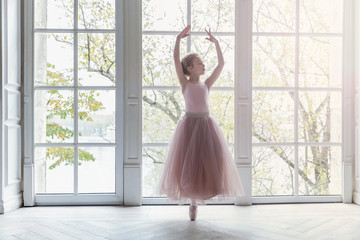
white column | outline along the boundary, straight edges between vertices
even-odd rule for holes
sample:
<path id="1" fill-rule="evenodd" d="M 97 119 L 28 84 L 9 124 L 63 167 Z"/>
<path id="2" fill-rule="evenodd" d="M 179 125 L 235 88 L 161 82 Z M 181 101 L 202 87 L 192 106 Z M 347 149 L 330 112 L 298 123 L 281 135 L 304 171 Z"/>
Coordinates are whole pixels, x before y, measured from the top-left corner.
<path id="1" fill-rule="evenodd" d="M 235 63 L 235 155 L 235 161 L 237 165 L 239 173 L 244 185 L 246 195 L 242 197 L 237 197 L 235 204 L 238 205 L 251 205 L 252 201 L 252 0 L 243 0 L 241 1 L 235 1 L 236 14 L 235 25 L 235 52 L 236 56 Z"/>
<path id="2" fill-rule="evenodd" d="M 142 40 L 141 19 L 142 15 L 141 0 L 124 0 L 124 92 L 124 138 L 124 205 L 141 205 L 142 197 L 141 191 L 142 173 L 141 165 L 142 161 L 142 135 L 141 131 L 142 125 L 142 120 L 141 116 L 142 108 L 142 94 L 141 90 L 142 68 Z"/>
<path id="3" fill-rule="evenodd" d="M 0 161 L 0 213 L 7 212 L 21 207 L 23 203 L 22 187 L 22 111 L 21 107 L 22 97 L 22 87 L 21 74 L 22 70 L 21 63 L 21 0 L 1 0 L 1 78 L 1 131 L 1 141 L 0 150 L 1 154 Z"/>
<path id="4" fill-rule="evenodd" d="M 343 43 L 343 112 L 342 116 L 343 132 L 343 152 L 342 156 L 343 158 L 342 171 L 343 175 L 342 194 L 344 203 L 352 203 L 353 185 L 353 179 L 354 147 L 354 122 L 353 107 L 354 85 L 354 50 L 355 46 L 354 37 L 354 18 L 355 20 L 354 10 L 355 2 L 351 0 L 344 2 Z"/>

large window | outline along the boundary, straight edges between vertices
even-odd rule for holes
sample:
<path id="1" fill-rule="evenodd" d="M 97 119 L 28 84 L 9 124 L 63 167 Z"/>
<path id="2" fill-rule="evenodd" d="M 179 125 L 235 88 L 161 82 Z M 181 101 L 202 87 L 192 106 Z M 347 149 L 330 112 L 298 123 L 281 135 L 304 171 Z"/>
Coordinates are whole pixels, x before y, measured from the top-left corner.
<path id="1" fill-rule="evenodd" d="M 342 11 L 343 1 L 337 0 L 332 1 L 288 0 L 277 1 L 253 0 L 252 67 L 252 196 L 280 196 L 341 195 L 342 127 Z M 204 59 L 209 74 L 216 63 L 215 52 L 213 46 L 204 41 L 203 28 L 211 27 L 215 36 L 219 38 L 225 59 L 225 69 L 216 83 L 211 94 L 211 113 L 218 121 L 232 149 L 239 147 L 234 145 L 236 117 L 234 113 L 235 80 L 235 66 L 235 44 L 245 44 L 235 40 L 235 32 L 241 29 L 235 29 L 235 1 L 204 1 L 200 0 L 180 1 L 144 0 L 142 4 L 143 22 L 143 183 L 143 197 L 156 197 L 156 187 L 160 177 L 167 152 L 167 145 L 178 121 L 184 113 L 184 104 L 173 64 L 172 54 L 176 34 L 188 24 L 192 25 L 191 36 L 181 43 L 181 55 L 194 51 L 199 53 Z"/>
<path id="2" fill-rule="evenodd" d="M 299 0 L 268 1 L 262 0 L 254 0 L 253 5 L 253 130 L 253 185 L 252 190 L 254 196 L 289 195 L 296 196 L 341 194 L 342 131 L 342 11 L 343 1 Z"/>
<path id="3" fill-rule="evenodd" d="M 117 87 L 115 69 L 115 0 L 34 0 L 34 103 L 35 119 L 34 123 L 35 163 L 35 190 L 36 194 L 61 193 L 115 193 L 115 181 L 116 123 L 115 94 Z"/>
<path id="4" fill-rule="evenodd" d="M 206 72 L 201 81 L 205 81 L 217 64 L 216 51 L 214 45 L 206 40 L 205 28 L 210 28 L 219 41 L 225 58 L 225 67 L 220 77 L 214 85 L 210 95 L 210 113 L 218 122 L 232 150 L 234 143 L 234 75 L 235 5 L 235 0 L 217 1 L 209 1 L 195 0 L 189 1 L 179 0 L 175 1 L 155 0 L 143 0 L 142 4 L 143 12 L 143 77 L 142 81 L 143 93 L 143 197 L 157 197 L 156 189 L 163 167 L 167 152 L 167 146 L 174 131 L 177 123 L 184 114 L 184 101 L 176 75 L 173 60 L 173 50 L 177 34 L 188 24 L 192 24 L 192 34 L 181 42 L 181 56 L 189 52 L 197 52 L 202 57 L 206 67 Z"/>

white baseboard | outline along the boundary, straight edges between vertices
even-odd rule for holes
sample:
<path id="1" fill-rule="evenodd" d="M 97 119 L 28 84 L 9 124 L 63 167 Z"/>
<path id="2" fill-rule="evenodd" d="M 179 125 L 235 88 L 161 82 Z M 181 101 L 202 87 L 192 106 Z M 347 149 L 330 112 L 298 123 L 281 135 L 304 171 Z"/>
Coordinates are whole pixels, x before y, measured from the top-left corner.
<path id="1" fill-rule="evenodd" d="M 23 196 L 22 192 L 20 192 L 13 197 L 0 202 L 0 214 L 1 214 L 12 211 L 19 208 L 23 206 Z"/>
<path id="2" fill-rule="evenodd" d="M 356 191 L 354 191 L 353 194 L 353 202 L 359 205 L 360 205 L 360 192 Z"/>

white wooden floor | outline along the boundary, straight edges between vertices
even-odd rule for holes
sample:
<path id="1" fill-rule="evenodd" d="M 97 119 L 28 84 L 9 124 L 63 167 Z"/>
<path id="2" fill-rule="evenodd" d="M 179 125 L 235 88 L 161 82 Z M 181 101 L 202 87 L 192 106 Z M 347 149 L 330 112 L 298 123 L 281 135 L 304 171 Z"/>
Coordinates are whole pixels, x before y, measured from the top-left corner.
<path id="1" fill-rule="evenodd" d="M 284 204 L 243 206 L 223 205 L 207 205 L 198 207 L 198 217 L 195 222 L 191 222 L 188 217 L 188 206 L 149 206 L 133 207 L 111 206 L 90 206 L 26 207 L 0 215 L 0 239 L 34 239 L 38 240 L 47 239 L 59 239 L 63 240 L 72 239 L 172 239 L 259 239 L 263 240 L 270 239 L 294 239 L 309 240 L 331 239 L 342 240 L 351 239 L 356 240 L 360 239 L 360 205 L 337 203 L 335 204 Z"/>

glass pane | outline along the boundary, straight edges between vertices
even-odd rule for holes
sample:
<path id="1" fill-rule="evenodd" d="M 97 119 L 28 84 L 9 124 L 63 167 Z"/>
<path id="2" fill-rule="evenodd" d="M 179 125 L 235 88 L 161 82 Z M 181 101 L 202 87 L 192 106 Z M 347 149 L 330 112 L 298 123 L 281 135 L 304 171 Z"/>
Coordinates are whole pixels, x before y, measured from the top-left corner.
<path id="1" fill-rule="evenodd" d="M 177 123 L 184 114 L 185 107 L 183 97 L 180 90 L 175 91 L 165 90 L 143 90 L 143 106 L 142 110 L 143 118 L 143 143 L 155 143 L 159 142 L 165 143 L 169 142 L 172 134 L 175 130 Z"/>
<path id="2" fill-rule="evenodd" d="M 294 183 L 295 185 L 294 168 L 294 147 L 278 146 L 271 146 L 269 147 L 253 147 L 252 179 L 252 192 L 253 196 L 261 196 L 284 195 L 294 195 L 295 190 Z"/>
<path id="3" fill-rule="evenodd" d="M 235 48 L 234 41 L 234 37 L 229 37 L 223 36 L 221 37 L 215 37 L 218 39 L 222 51 L 224 56 L 225 65 L 222 72 L 220 76 L 214 84 L 213 86 L 221 86 L 234 87 L 234 69 L 235 63 L 234 54 Z M 204 81 L 211 75 L 218 63 L 215 45 L 207 40 L 205 36 L 196 36 L 192 38 L 192 52 L 197 52 L 202 59 L 205 65 L 205 74 L 202 76 L 200 81 Z"/>
<path id="4" fill-rule="evenodd" d="M 294 141 L 294 109 L 293 92 L 277 91 L 253 91 L 253 108 L 252 112 L 253 130 L 253 143 L 286 142 L 290 142 Z"/>
<path id="5" fill-rule="evenodd" d="M 216 0 L 210 0 L 206 1 L 200 0 L 193 0 L 191 5 L 192 15 L 192 31 L 199 31 L 203 32 L 205 28 L 211 28 L 211 32 L 235 32 L 235 0 L 224 0 L 220 1 Z"/>
<path id="6" fill-rule="evenodd" d="M 90 34 L 79 34 L 79 85 L 94 86 L 115 86 L 115 34 L 111 34 L 95 33 Z"/>
<path id="7" fill-rule="evenodd" d="M 253 37 L 253 86 L 262 86 L 266 87 L 270 86 L 277 87 L 290 87 L 294 86 L 295 78 L 295 38 L 291 37 L 257 37 Z"/>
<path id="8" fill-rule="evenodd" d="M 46 91 L 40 90 L 35 91 L 34 105 L 35 109 L 34 116 L 34 123 L 35 143 L 54 143 L 73 142 L 74 128 L 74 108 L 73 91 L 69 90 L 48 90 Z"/>
<path id="9" fill-rule="evenodd" d="M 228 143 L 234 143 L 234 91 L 210 91 L 210 97 L 209 101 L 210 107 L 210 114 L 215 120 L 220 127 Z"/>
<path id="10" fill-rule="evenodd" d="M 73 85 L 73 34 L 57 34 L 53 33 L 49 34 L 45 33 L 35 33 L 34 46 L 34 81 L 35 86 L 68 86 Z"/>
<path id="11" fill-rule="evenodd" d="M 35 148 L 35 193 L 74 193 L 74 172 L 73 168 L 74 160 L 74 152 L 72 147 L 51 147 L 47 148 Z"/>
<path id="12" fill-rule="evenodd" d="M 79 177 L 78 182 L 78 187 L 79 193 L 115 193 L 115 147 L 80 147 L 78 155 L 79 156 L 78 163 L 79 161 L 78 174 Z"/>
<path id="13" fill-rule="evenodd" d="M 342 38 L 338 37 L 323 38 L 317 37 L 301 37 L 299 47 L 300 48 L 299 55 L 299 87 L 342 87 Z"/>
<path id="14" fill-rule="evenodd" d="M 146 35 L 143 35 L 143 58 L 142 62 L 143 66 L 143 86 L 155 86 L 159 85 L 168 86 L 179 86 L 179 84 L 174 65 L 173 54 L 176 37 L 177 36 Z M 182 40 L 180 48 L 180 58 L 185 55 L 186 47 L 186 41 Z"/>
<path id="15" fill-rule="evenodd" d="M 299 9 L 300 17 L 300 32 L 311 32 L 338 33 L 342 33 L 343 17 L 343 2 L 345 1 L 335 0 L 324 1 L 322 0 L 300 0 L 300 11 Z"/>
<path id="16" fill-rule="evenodd" d="M 142 197 L 156 197 L 160 196 L 157 192 L 157 188 L 160 181 L 161 175 L 163 171 L 164 165 L 165 160 L 167 155 L 168 149 L 167 147 L 156 147 L 152 148 L 148 147 L 143 148 L 142 167 Z M 164 197 L 167 195 L 161 195 Z"/>
<path id="17" fill-rule="evenodd" d="M 295 17 L 296 1 L 294 0 L 270 1 L 264 0 L 254 0 L 253 5 L 253 32 L 295 32 Z"/>
<path id="18" fill-rule="evenodd" d="M 152 30 L 173 31 L 180 32 L 186 25 L 186 6 L 187 1 L 181 0 L 142 0 L 142 16 L 143 30 L 146 31 Z"/>
<path id="19" fill-rule="evenodd" d="M 299 98 L 300 102 L 299 107 L 299 141 L 308 142 L 341 142 L 342 116 L 342 112 L 341 108 L 342 104 L 341 92 L 299 92 Z"/>
<path id="20" fill-rule="evenodd" d="M 34 20 L 35 28 L 73 28 L 74 10 L 73 8 L 74 4 L 74 0 L 34 0 Z"/>
<path id="21" fill-rule="evenodd" d="M 304 146 L 299 148 L 299 195 L 320 195 L 341 194 L 341 172 L 342 154 L 341 147 L 333 146 Z"/>
<path id="22" fill-rule="evenodd" d="M 86 29 L 115 29 L 115 0 L 79 0 L 78 3 L 79 8 L 78 13 L 79 13 L 78 22 L 78 27 Z"/>
<path id="23" fill-rule="evenodd" d="M 79 120 L 78 124 L 79 130 L 79 142 L 95 142 L 99 143 L 106 142 L 115 142 L 115 90 L 95 90 L 88 91 L 86 90 L 80 90 L 78 96 L 78 116 Z"/>

